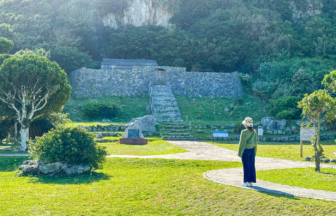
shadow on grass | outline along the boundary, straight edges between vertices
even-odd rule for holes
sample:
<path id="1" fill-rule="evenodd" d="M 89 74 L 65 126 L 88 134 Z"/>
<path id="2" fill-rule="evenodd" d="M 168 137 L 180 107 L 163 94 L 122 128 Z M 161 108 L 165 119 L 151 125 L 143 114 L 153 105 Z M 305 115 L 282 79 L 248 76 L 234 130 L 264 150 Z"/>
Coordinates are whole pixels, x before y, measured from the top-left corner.
<path id="1" fill-rule="evenodd" d="M 300 142 L 298 141 L 279 142 L 262 141 L 264 142 L 259 142 L 258 145 L 272 145 L 276 146 L 289 145 L 296 145 L 300 146 Z M 335 146 L 336 144 L 336 143 L 334 139 L 330 139 L 326 140 L 322 140 L 321 143 L 323 145 L 330 146 L 328 145 Z M 230 143 L 229 143 L 226 141 L 215 140 L 215 144 L 224 144 L 222 145 L 229 144 L 239 144 L 238 141 L 230 141 Z M 303 145 L 305 146 L 309 146 L 312 145 L 308 142 L 304 142 Z M 212 142 L 212 140 L 202 140 L 205 142 Z M 279 135 L 278 137 L 284 137 Z M 292 136 L 290 135 L 285 135 L 288 136 Z M 237 135 L 239 135 L 238 133 Z"/>
<path id="2" fill-rule="evenodd" d="M 0 154 L 19 154 L 17 153 L 21 154 L 23 152 L 20 152 L 16 149 L 19 148 L 20 148 L 20 144 L 8 143 L 9 144 L 4 143 L 0 143 Z M 11 149 L 11 151 L 6 150 L 8 149 Z"/>
<path id="3" fill-rule="evenodd" d="M 5 157 L 0 157 L 0 173 L 3 172 L 12 172 L 16 170 L 18 170 L 18 168 L 25 160 L 29 160 L 31 158 L 29 157 L 9 157 L 3 156 Z"/>
<path id="4" fill-rule="evenodd" d="M 108 175 L 103 173 L 91 172 L 91 173 L 79 175 L 80 176 L 68 176 L 64 175 L 56 176 L 47 176 L 43 175 L 35 176 L 24 176 L 21 178 L 32 178 L 28 181 L 31 183 L 53 184 L 59 184 L 68 185 L 77 184 L 75 185 L 82 184 L 90 184 L 94 182 L 105 181 L 103 180 L 108 180 L 112 177 Z"/>
<path id="5" fill-rule="evenodd" d="M 321 171 L 320 174 L 329 175 L 332 177 L 336 177 L 336 173 L 334 172 L 329 172 Z M 331 165 L 333 165 L 332 163 Z"/>
<path id="6" fill-rule="evenodd" d="M 34 183 L 53 184 L 89 184 L 93 182 L 96 182 L 104 180 L 109 180 L 111 176 L 107 175 L 103 173 L 95 172 L 91 172 L 91 173 L 79 175 L 80 176 L 68 176 L 64 175 L 58 176 L 41 176 L 43 175 L 37 176 L 24 176 L 21 178 L 30 178 L 30 182 Z M 23 164 L 24 161 L 27 160 L 32 159 L 29 157 L 0 157 L 0 173 L 3 172 L 9 172 L 18 171 L 18 167 Z"/>
<path id="7" fill-rule="evenodd" d="M 300 199 L 296 197 L 292 194 L 276 190 L 271 190 L 266 188 L 255 186 L 252 187 L 252 188 L 257 191 L 261 193 L 276 197 L 281 197 L 289 199 L 298 200 Z"/>

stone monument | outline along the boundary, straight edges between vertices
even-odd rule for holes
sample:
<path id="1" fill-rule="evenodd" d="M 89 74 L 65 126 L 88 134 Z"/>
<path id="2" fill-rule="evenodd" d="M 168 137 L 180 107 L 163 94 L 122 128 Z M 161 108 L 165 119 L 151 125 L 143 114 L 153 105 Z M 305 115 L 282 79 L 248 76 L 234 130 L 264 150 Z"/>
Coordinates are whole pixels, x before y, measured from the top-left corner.
<path id="1" fill-rule="evenodd" d="M 129 126 L 125 131 L 122 138 L 119 141 L 120 144 L 139 145 L 144 145 L 148 144 L 148 140 L 144 139 L 144 136 L 140 127 L 138 123 L 136 123 L 134 124 Z"/>
<path id="2" fill-rule="evenodd" d="M 142 131 L 151 132 L 156 132 L 156 128 L 155 126 L 160 124 L 156 121 L 156 118 L 152 115 L 146 115 L 146 116 L 138 118 L 135 118 L 127 124 L 126 125 L 127 127 L 131 126 L 137 123 Z"/>

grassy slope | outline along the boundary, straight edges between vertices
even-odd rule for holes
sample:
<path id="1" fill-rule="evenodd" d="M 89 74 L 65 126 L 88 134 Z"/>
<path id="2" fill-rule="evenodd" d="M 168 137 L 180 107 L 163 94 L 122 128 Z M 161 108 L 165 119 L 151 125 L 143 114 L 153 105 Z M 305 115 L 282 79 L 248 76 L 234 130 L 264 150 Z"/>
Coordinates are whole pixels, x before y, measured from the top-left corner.
<path id="1" fill-rule="evenodd" d="M 203 178 L 202 173 L 211 170 L 223 168 L 240 167 L 241 163 L 205 161 L 152 160 L 130 159 L 109 159 L 104 168 L 90 176 L 68 177 L 57 178 L 49 177 L 16 177 L 15 169 L 19 163 L 12 158 L 0 158 L 0 215 L 330 215 L 336 211 L 336 202 L 299 198 L 295 198 L 272 194 L 267 194 L 214 183 Z"/>
<path id="2" fill-rule="evenodd" d="M 211 122 L 211 124 L 223 124 L 241 121 L 247 116 L 249 116 L 255 119 L 255 121 L 259 121 L 268 114 L 264 110 L 264 104 L 259 100 L 255 98 L 251 97 L 244 97 L 244 104 L 236 108 L 230 117 L 231 112 L 225 112 L 225 107 L 230 108 L 234 101 L 234 99 L 218 98 L 190 98 L 178 96 L 175 96 L 181 111 L 182 118 L 186 121 L 186 116 L 188 116 L 188 121 L 191 121 L 193 125 L 196 124 L 200 124 L 201 125 L 207 122 Z M 245 105 L 250 102 L 252 104 Z"/>
<path id="3" fill-rule="evenodd" d="M 102 143 L 98 144 L 101 146 L 105 146 L 109 155 L 156 155 L 171 154 L 187 152 L 186 150 L 177 147 L 173 145 L 166 142 L 159 138 L 155 138 L 151 137 L 152 142 L 151 140 L 147 145 L 122 145 L 117 142 L 115 143 Z M 106 137 L 106 139 L 118 139 L 120 138 L 112 137 Z"/>
<path id="4" fill-rule="evenodd" d="M 64 112 L 69 113 L 69 117 L 72 121 L 77 122 L 93 122 L 97 121 L 99 122 L 103 119 L 86 119 L 81 110 L 73 108 L 79 104 L 84 105 L 91 100 L 105 102 L 109 101 L 119 105 L 122 111 L 122 115 L 114 119 L 110 119 L 115 122 L 125 123 L 129 121 L 133 118 L 141 117 L 146 115 L 146 108 L 150 103 L 149 97 L 138 97 L 134 98 L 120 97 L 106 97 L 102 98 L 90 99 L 78 100 L 70 99 L 65 106 Z"/>
<path id="5" fill-rule="evenodd" d="M 303 152 L 303 158 L 300 157 L 300 144 L 295 142 L 285 143 L 269 143 L 267 142 L 265 143 L 258 144 L 258 151 L 257 156 L 275 158 L 285 159 L 289 160 L 304 161 L 304 158 L 308 156 L 310 157 L 314 154 L 311 152 L 312 148 L 309 143 L 304 143 Z M 334 152 L 336 152 L 336 143 L 332 140 L 321 141 L 324 149 L 324 153 L 327 158 L 335 158 Z M 215 141 L 215 145 L 225 148 L 233 150 L 238 151 L 238 144 L 222 144 L 228 142 Z M 211 143 L 213 142 L 208 142 Z"/>
<path id="6" fill-rule="evenodd" d="M 259 100 L 252 97 L 244 97 L 244 104 L 237 107 L 230 117 L 231 112 L 226 112 L 224 111 L 226 107 L 230 108 L 234 101 L 234 99 L 217 98 L 191 98 L 176 96 L 183 120 L 191 121 L 193 125 L 197 124 L 204 125 L 210 122 L 212 125 L 219 124 L 223 124 L 241 121 L 247 116 L 251 116 L 257 121 L 261 120 L 261 118 L 268 115 L 268 114 L 264 112 L 264 104 Z M 115 122 L 127 122 L 134 118 L 140 117 L 146 115 L 146 108 L 150 103 L 150 99 L 146 97 L 126 98 L 128 97 L 106 97 L 104 98 L 98 98 L 93 100 L 100 101 L 109 101 L 118 104 L 122 110 L 122 115 L 116 119 L 111 119 Z M 79 109 L 73 109 L 76 105 L 80 104 L 85 105 L 90 99 L 82 100 L 78 100 L 70 99 L 66 105 L 64 111 L 68 113 L 71 120 L 75 122 L 88 122 L 101 121 L 101 119 L 95 119 L 89 120 L 84 117 L 82 111 Z M 251 102 L 251 104 L 247 105 L 246 104 Z"/>
<path id="7" fill-rule="evenodd" d="M 270 182 L 286 185 L 315 189 L 321 190 L 332 191 L 336 192 L 336 169 L 322 169 L 322 172 L 320 173 L 314 171 L 314 168 L 299 168 L 297 169 L 271 170 L 267 171 L 260 171 L 257 173 L 258 179 Z"/>

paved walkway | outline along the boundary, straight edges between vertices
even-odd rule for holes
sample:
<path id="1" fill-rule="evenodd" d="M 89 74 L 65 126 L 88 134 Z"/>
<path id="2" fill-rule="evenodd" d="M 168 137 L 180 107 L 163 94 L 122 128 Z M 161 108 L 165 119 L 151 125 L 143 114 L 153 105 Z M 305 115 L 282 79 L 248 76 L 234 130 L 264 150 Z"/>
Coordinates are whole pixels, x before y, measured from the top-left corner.
<path id="1" fill-rule="evenodd" d="M 284 195 L 318 199 L 336 201 L 336 192 L 332 192 L 282 185 L 258 180 L 256 185 L 255 183 L 253 187 L 242 187 L 241 185 L 243 178 L 243 170 L 241 166 L 240 168 L 223 169 L 210 171 L 203 174 L 204 178 L 222 184 L 248 189 L 250 189 L 262 192 L 276 193 Z M 213 145 L 201 142 L 189 141 L 168 141 L 172 144 L 181 148 L 188 150 L 190 152 L 176 154 L 152 156 L 128 156 L 112 155 L 107 157 L 132 158 L 156 158 L 169 159 L 202 160 L 228 161 L 237 162 L 241 162 L 241 159 L 237 155 L 237 151 L 230 150 Z M 303 162 L 269 158 L 260 157 L 256 157 L 256 167 L 257 171 L 264 170 L 281 169 L 314 167 L 314 163 L 308 162 Z M 321 164 L 322 168 L 336 168 L 336 165 L 331 165 Z"/>

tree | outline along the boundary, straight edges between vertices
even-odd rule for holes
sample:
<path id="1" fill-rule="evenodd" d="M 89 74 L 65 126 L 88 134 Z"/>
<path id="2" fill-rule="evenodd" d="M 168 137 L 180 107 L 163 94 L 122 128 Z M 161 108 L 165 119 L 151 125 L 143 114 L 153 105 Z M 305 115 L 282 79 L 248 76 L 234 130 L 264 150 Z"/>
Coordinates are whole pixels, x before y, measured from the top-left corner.
<path id="1" fill-rule="evenodd" d="M 315 152 L 315 171 L 320 173 L 320 158 L 323 152 L 323 148 L 320 142 L 320 137 L 321 121 L 326 119 L 330 122 L 335 118 L 336 108 L 336 101 L 329 95 L 327 90 L 318 90 L 309 95 L 307 93 L 301 102 L 300 100 L 298 107 L 302 109 L 302 116 L 307 119 L 309 119 L 313 126 L 316 132 L 316 137 L 312 139 L 312 144 L 314 148 Z"/>
<path id="2" fill-rule="evenodd" d="M 0 37 L 0 54 L 4 54 L 9 52 L 14 47 L 14 43 L 10 40 L 6 38 Z"/>
<path id="3" fill-rule="evenodd" d="M 3 24 L 0 24 L 0 37 L 4 37 L 9 39 L 12 40 L 14 36 L 14 33 L 10 25 L 5 23 L 1 23 Z"/>
<path id="4" fill-rule="evenodd" d="M 330 90 L 334 93 L 336 92 L 336 70 L 333 71 L 329 74 L 325 76 L 322 82 L 322 84 L 323 84 Z"/>
<path id="5" fill-rule="evenodd" d="M 57 63 L 49 61 L 46 57 L 31 53 L 27 54 L 17 54 L 5 60 L 1 66 L 0 71 L 0 100 L 14 110 L 21 126 L 20 135 L 21 133 L 21 151 L 26 151 L 26 136 L 29 126 L 32 121 L 40 116 L 48 113 L 59 112 L 69 98 L 71 87 L 67 83 L 67 77 L 65 72 L 61 69 Z"/>
<path id="6" fill-rule="evenodd" d="M 68 74 L 73 71 L 83 67 L 91 67 L 92 63 L 92 59 L 91 58 L 87 53 L 79 51 L 77 48 L 73 47 L 57 46 L 53 51 L 51 56 L 52 60 L 56 61 L 66 72 Z"/>
<path id="7" fill-rule="evenodd" d="M 14 117 L 14 112 L 8 108 L 8 106 L 0 101 L 0 144 L 4 138 L 7 137 L 9 131 L 11 119 Z M 6 38 L 2 37 L 0 37 L 0 64 L 2 64 L 2 63 L 5 59 L 10 58 L 11 55 L 4 53 L 7 53 L 13 48 L 14 44 L 12 41 Z M 5 27 L 9 27 L 4 24 L 0 24 L 0 33 L 1 35 Z"/>

